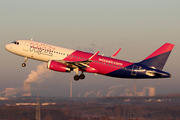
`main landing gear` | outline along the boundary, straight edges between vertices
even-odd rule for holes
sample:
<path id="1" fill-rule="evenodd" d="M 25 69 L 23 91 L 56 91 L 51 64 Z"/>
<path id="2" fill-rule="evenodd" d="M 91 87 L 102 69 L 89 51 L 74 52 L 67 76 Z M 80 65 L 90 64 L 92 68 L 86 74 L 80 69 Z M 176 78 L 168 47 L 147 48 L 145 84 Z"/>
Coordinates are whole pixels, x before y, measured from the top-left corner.
<path id="1" fill-rule="evenodd" d="M 85 76 L 82 72 L 80 75 L 76 75 L 74 76 L 74 80 L 77 81 L 80 79 L 82 80 L 86 77 Z"/>
<path id="2" fill-rule="evenodd" d="M 83 71 L 79 76 L 78 73 L 78 68 L 74 69 L 74 70 L 76 73 L 75 77 L 74 75 L 74 80 L 77 81 L 80 79 L 81 79 L 81 80 L 85 78 L 85 74 L 84 76 Z"/>
<path id="3" fill-rule="evenodd" d="M 29 58 L 25 57 L 24 62 L 23 64 L 22 62 L 22 67 L 25 67 L 26 65 L 26 63 L 28 59 Z"/>

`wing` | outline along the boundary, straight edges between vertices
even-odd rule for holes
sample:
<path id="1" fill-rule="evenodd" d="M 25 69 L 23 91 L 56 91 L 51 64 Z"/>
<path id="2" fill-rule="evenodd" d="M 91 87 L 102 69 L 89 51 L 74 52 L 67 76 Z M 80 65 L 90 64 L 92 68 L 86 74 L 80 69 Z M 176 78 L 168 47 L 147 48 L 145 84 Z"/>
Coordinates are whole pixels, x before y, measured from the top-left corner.
<path id="1" fill-rule="evenodd" d="M 87 60 L 83 61 L 71 61 L 57 60 L 53 60 L 59 62 L 67 66 L 72 69 L 79 68 L 81 70 L 86 71 L 86 68 L 91 66 L 88 65 L 92 62 L 92 60 L 93 58 L 98 55 L 99 51 L 97 52 L 93 55 Z"/>

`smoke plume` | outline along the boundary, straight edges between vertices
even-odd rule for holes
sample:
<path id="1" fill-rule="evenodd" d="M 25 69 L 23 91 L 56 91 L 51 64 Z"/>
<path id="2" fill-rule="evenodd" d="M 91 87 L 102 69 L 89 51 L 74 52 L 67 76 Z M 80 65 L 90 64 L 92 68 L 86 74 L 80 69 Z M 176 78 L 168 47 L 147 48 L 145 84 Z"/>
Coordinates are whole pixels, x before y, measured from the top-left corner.
<path id="1" fill-rule="evenodd" d="M 53 76 L 53 72 L 48 69 L 47 68 L 47 63 L 41 63 L 43 64 L 39 64 L 37 67 L 36 71 L 32 70 L 30 74 L 29 73 L 28 78 L 22 83 L 28 83 L 30 84 L 32 82 L 38 83 L 39 84 L 44 81 L 45 78 L 49 78 Z M 25 87 L 18 87 L 16 88 L 6 89 L 5 91 L 1 92 L 1 96 L 7 97 L 11 97 L 19 95 L 22 95 L 24 90 L 25 91 L 27 90 L 23 88 Z M 34 90 L 34 88 L 28 88 L 29 92 L 31 90 Z"/>
<path id="2" fill-rule="evenodd" d="M 114 96 L 114 94 L 115 94 L 117 90 L 115 89 L 108 91 L 108 94 L 107 92 L 106 97 Z"/>
<path id="3" fill-rule="evenodd" d="M 112 89 L 117 89 L 125 86 L 122 84 L 118 84 L 120 85 L 115 85 L 108 88 L 109 90 Z"/>
<path id="4" fill-rule="evenodd" d="M 80 50 L 87 52 L 94 53 L 98 50 L 102 52 L 103 52 L 104 48 L 99 48 L 93 43 L 88 46 L 84 46 L 86 47 L 79 46 L 75 49 Z"/>
<path id="5" fill-rule="evenodd" d="M 117 84 L 119 85 L 115 85 L 110 87 L 106 89 L 102 89 L 97 91 L 92 91 L 94 90 L 86 92 L 84 95 L 84 97 L 86 97 L 90 95 L 92 96 L 93 95 L 95 97 L 101 97 L 105 96 L 108 97 L 115 96 L 119 96 L 120 95 L 120 91 L 122 91 L 119 89 L 123 89 L 121 88 L 126 86 L 122 84 Z M 80 97 L 80 94 L 77 96 Z"/>
<path id="6" fill-rule="evenodd" d="M 96 47 L 97 48 L 95 44 L 92 43 L 90 46 L 86 47 L 78 46 L 77 49 L 82 50 L 88 52 L 95 52 Z"/>
<path id="7" fill-rule="evenodd" d="M 88 97 L 86 96 L 90 95 L 94 93 L 94 91 L 89 91 L 91 92 L 86 92 L 84 96 L 84 97 Z"/>
<path id="8" fill-rule="evenodd" d="M 6 97 L 11 97 L 15 96 L 19 94 L 22 94 L 23 90 L 23 87 L 19 87 L 15 88 L 7 89 L 2 92 L 1 91 L 1 96 Z"/>
<path id="9" fill-rule="evenodd" d="M 81 95 L 81 93 L 79 93 L 78 96 L 79 98 Z"/>
<path id="10" fill-rule="evenodd" d="M 101 94 L 103 90 L 99 90 L 96 95 L 96 97 L 102 97 L 102 94 Z"/>
<path id="11" fill-rule="evenodd" d="M 48 69 L 47 68 L 47 63 L 43 63 L 43 64 L 38 65 L 36 71 L 32 70 L 30 74 L 29 73 L 28 78 L 23 82 L 27 82 L 32 83 L 30 82 L 35 82 L 39 84 L 46 78 L 47 78 L 51 77 L 53 73 Z"/>

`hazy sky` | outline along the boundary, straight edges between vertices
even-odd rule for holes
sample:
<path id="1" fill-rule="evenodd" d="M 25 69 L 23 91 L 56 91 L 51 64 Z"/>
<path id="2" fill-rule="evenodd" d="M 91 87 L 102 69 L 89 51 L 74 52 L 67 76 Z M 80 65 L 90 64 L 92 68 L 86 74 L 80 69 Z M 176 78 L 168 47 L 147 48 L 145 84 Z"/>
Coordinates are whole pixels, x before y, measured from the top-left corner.
<path id="1" fill-rule="evenodd" d="M 32 70 L 36 70 L 37 66 L 42 63 L 34 60 L 28 60 L 27 67 L 23 68 L 20 66 L 24 60 L 24 58 L 14 55 L 5 50 L 4 45 L 18 39 L 29 39 L 33 38 L 38 41 L 49 43 L 69 48 L 78 49 L 93 52 L 100 50 L 100 54 L 104 54 L 109 56 L 121 47 L 122 49 L 116 58 L 136 62 L 140 61 L 146 57 L 166 42 L 176 44 L 163 70 L 172 73 L 172 78 L 165 79 L 143 80 L 137 81 L 137 91 L 141 92 L 144 87 L 156 87 L 156 94 L 180 93 L 180 81 L 179 76 L 180 62 L 180 17 L 180 1 L 178 0 L 169 1 L 161 0 L 153 0 L 149 1 L 141 0 L 130 1 L 114 0 L 91 0 L 87 1 L 83 0 L 68 0 L 64 1 L 60 0 L 33 0 L 29 1 L 19 0 L 0 0 L 0 48 L 1 52 L 0 73 L 0 93 L 7 87 L 17 88 L 22 86 L 23 82 L 28 76 Z M 90 96 L 96 96 L 99 90 L 105 96 L 111 90 L 110 87 L 114 86 L 112 94 L 119 95 L 123 89 L 124 90 L 133 85 L 133 80 L 117 78 L 113 78 L 100 75 L 97 75 L 86 73 L 86 79 L 82 81 L 73 81 L 73 96 L 77 98 L 78 94 L 82 98 L 88 92 L 93 94 Z M 35 88 L 40 87 L 40 94 L 46 96 L 58 96 L 65 97 L 69 96 L 69 79 L 74 77 L 74 72 L 69 73 L 52 72 L 53 75 L 49 78 L 45 78 L 43 82 L 39 85 L 36 83 L 32 83 L 31 87 Z M 36 95 L 35 89 L 32 94 Z"/>

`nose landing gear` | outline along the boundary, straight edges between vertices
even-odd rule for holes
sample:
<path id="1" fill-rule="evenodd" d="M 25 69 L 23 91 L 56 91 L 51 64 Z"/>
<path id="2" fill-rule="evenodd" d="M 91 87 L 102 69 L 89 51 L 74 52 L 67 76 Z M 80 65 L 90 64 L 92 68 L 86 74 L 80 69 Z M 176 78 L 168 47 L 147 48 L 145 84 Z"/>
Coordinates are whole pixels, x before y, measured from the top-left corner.
<path id="1" fill-rule="evenodd" d="M 25 67 L 27 65 L 24 63 L 22 63 L 22 67 Z"/>
<path id="2" fill-rule="evenodd" d="M 28 59 L 29 58 L 25 57 L 24 62 L 23 64 L 22 62 L 22 67 L 25 67 L 26 65 L 26 63 Z"/>

